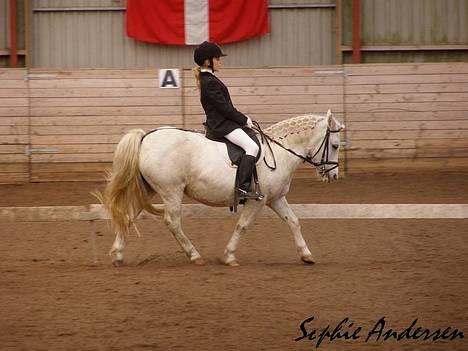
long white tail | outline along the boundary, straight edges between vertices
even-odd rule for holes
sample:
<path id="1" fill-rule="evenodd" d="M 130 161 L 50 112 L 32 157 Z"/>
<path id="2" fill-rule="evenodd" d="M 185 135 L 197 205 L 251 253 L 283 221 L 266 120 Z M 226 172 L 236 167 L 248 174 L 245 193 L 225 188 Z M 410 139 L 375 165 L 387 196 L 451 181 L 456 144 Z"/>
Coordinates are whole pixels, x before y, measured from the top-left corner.
<path id="1" fill-rule="evenodd" d="M 145 133 L 143 129 L 134 129 L 125 134 L 118 144 L 114 154 L 112 171 L 109 173 L 108 182 L 103 194 L 99 193 L 95 193 L 95 195 L 107 209 L 110 215 L 113 228 L 117 235 L 122 235 L 124 239 L 129 233 L 129 228 L 139 214 L 143 209 L 155 215 L 160 215 L 164 213 L 164 209 L 157 209 L 152 206 L 150 197 L 147 190 L 147 185 L 142 176 L 139 170 L 138 164 L 141 141 Z"/>

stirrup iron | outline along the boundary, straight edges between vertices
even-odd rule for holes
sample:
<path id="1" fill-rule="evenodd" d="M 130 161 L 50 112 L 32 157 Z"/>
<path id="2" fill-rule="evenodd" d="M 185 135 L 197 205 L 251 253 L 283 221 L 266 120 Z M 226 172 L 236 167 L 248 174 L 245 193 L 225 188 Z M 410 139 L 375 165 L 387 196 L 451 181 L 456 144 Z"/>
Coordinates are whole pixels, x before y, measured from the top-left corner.
<path id="1" fill-rule="evenodd" d="M 237 189 L 237 192 L 239 200 L 255 200 L 259 201 L 263 200 L 264 196 L 264 195 L 258 192 L 256 187 L 255 191 L 253 192 L 250 191 L 248 192 L 240 188 Z"/>

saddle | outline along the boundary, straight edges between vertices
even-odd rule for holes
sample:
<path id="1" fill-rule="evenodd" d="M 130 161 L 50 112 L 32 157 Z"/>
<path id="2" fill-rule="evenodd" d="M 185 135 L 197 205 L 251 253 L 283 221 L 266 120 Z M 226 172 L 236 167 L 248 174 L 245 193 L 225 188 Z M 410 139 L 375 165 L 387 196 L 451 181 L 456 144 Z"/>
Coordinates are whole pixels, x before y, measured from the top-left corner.
<path id="1" fill-rule="evenodd" d="M 228 155 L 232 165 L 238 166 L 242 157 L 245 152 L 242 148 L 224 138 L 218 138 L 213 135 L 207 130 L 206 131 L 205 137 L 210 140 L 223 143 L 226 145 Z M 260 142 L 257 137 L 257 135 L 255 131 L 247 127 L 242 127 L 242 129 L 259 147 L 259 152 L 257 156 L 257 161 L 259 160 L 262 154 L 262 146 Z"/>
<path id="2" fill-rule="evenodd" d="M 218 138 L 214 136 L 206 129 L 205 137 L 210 140 L 217 142 L 224 143 L 227 149 L 227 153 L 230 160 L 232 166 L 239 166 L 239 164 L 245 152 L 242 148 L 224 138 Z M 240 204 L 245 204 L 245 200 L 239 199 L 236 190 L 239 184 L 239 168 L 237 167 L 234 188 L 234 193 L 235 195 L 233 204 L 230 207 L 230 211 L 236 213 L 237 211 L 237 206 Z M 242 130 L 259 146 L 259 151 L 256 159 L 257 163 L 262 156 L 262 145 L 258 139 L 255 131 L 247 127 L 242 127 Z M 255 190 L 260 192 L 259 183 L 256 167 L 255 166 L 253 173 L 253 178 L 255 186 Z"/>

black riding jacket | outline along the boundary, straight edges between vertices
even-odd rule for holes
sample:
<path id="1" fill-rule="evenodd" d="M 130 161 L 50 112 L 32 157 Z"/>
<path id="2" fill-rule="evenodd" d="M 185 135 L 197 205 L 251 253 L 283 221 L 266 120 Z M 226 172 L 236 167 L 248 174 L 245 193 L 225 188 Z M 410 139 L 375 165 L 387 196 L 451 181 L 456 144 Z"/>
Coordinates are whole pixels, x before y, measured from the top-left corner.
<path id="1" fill-rule="evenodd" d="M 218 138 L 222 138 L 231 132 L 235 129 L 246 125 L 247 121 L 247 117 L 243 114 L 235 109 L 232 103 L 228 89 L 221 80 L 220 80 L 214 75 L 208 72 L 200 72 L 200 87 L 201 103 L 206 114 L 206 126 L 210 134 Z"/>

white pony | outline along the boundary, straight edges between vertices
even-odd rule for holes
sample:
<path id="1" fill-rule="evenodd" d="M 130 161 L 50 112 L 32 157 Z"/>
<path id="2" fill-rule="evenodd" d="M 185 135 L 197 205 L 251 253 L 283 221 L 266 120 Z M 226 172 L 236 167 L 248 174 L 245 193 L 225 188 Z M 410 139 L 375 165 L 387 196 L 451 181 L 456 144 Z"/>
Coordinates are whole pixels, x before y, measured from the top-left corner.
<path id="1" fill-rule="evenodd" d="M 212 206 L 232 206 L 234 197 L 235 169 L 228 162 L 227 152 L 218 146 L 222 144 L 207 139 L 203 134 L 186 131 L 175 128 L 162 128 L 146 135 L 143 130 L 138 129 L 128 132 L 120 141 L 115 151 L 112 171 L 103 194 L 96 194 L 109 212 L 116 235 L 111 251 L 114 266 L 123 264 L 123 253 L 130 228 L 142 210 L 164 217 L 164 221 L 190 260 L 193 264 L 204 265 L 204 260 L 191 242 L 182 231 L 181 222 L 182 201 L 184 194 L 204 204 Z M 313 257 L 302 235 L 298 219 L 291 209 L 286 199 L 294 171 L 302 162 L 306 161 L 316 166 L 318 173 L 327 181 L 338 179 L 338 157 L 340 142 L 339 131 L 345 128 L 328 112 L 326 116 L 312 115 L 298 116 L 275 124 L 265 130 L 265 134 L 271 142 L 271 148 L 262 146 L 265 150 L 265 157 L 271 164 L 275 158 L 277 167 L 273 171 L 263 162 L 257 164 L 258 176 L 264 198 L 260 201 L 248 200 L 242 210 L 233 234 L 227 245 L 221 260 L 225 265 L 238 266 L 235 254 L 240 238 L 265 205 L 269 206 L 280 218 L 287 222 L 293 234 L 297 252 L 305 263 L 314 264 Z M 164 205 L 156 207 L 150 203 L 155 192 L 159 194 Z"/>

